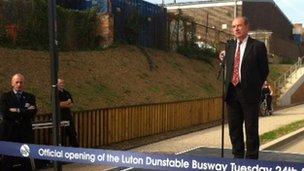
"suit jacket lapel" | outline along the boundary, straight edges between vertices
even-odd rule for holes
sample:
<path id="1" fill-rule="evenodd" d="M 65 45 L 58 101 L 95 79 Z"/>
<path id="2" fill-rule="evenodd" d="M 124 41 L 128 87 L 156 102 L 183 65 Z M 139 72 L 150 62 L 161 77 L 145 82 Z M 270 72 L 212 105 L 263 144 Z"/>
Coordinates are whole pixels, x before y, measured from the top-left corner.
<path id="1" fill-rule="evenodd" d="M 233 50 L 229 53 L 231 53 L 230 57 L 231 56 L 230 60 L 232 68 L 233 68 L 234 64 L 235 55 L 236 49 L 236 41 L 232 41 L 234 42 L 231 44 L 231 49 Z"/>
<path id="2" fill-rule="evenodd" d="M 236 45 L 236 41 L 234 40 L 230 40 L 232 41 L 228 41 L 228 45 L 227 52 L 225 60 L 226 60 L 226 77 L 227 81 L 229 81 L 230 82 L 232 77 L 234 62 Z M 228 85 L 227 83 L 226 85 Z"/>
<path id="3" fill-rule="evenodd" d="M 12 91 L 10 92 L 11 96 L 10 94 L 11 98 L 13 98 L 13 101 L 17 103 L 18 101 L 16 94 L 15 95 L 14 91 Z"/>
<path id="4" fill-rule="evenodd" d="M 248 57 L 248 55 L 252 47 L 252 43 L 253 41 L 251 37 L 248 37 L 247 43 L 246 46 L 245 51 L 243 55 L 242 65 L 242 67 L 244 63 Z"/>
<path id="5" fill-rule="evenodd" d="M 18 108 L 22 107 L 22 103 L 23 103 L 21 98 L 19 101 L 15 93 L 13 92 L 15 91 L 11 91 L 11 96 L 13 99 L 14 104 L 15 102 L 16 107 L 20 107 Z"/>

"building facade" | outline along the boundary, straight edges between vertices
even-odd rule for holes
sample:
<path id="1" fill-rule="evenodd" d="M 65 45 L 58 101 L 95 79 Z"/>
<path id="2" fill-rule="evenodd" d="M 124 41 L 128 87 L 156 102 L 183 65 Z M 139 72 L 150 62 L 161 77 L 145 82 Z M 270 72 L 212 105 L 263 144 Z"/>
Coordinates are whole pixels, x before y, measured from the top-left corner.
<path id="1" fill-rule="evenodd" d="M 296 44 L 293 38 L 293 25 L 285 15 L 275 3 L 273 0 L 208 0 L 210 1 L 205 1 L 182 3 L 178 3 L 166 4 L 168 11 L 175 13 L 178 9 L 182 10 L 184 14 L 194 17 L 196 22 L 204 25 L 228 32 L 231 32 L 231 23 L 235 16 L 246 16 L 249 20 L 252 33 L 252 37 L 255 37 L 265 42 L 269 53 L 277 56 L 276 59 L 271 59 L 270 61 L 278 62 L 291 60 L 303 55 L 300 49 L 303 48 L 303 44 L 300 45 Z"/>
<path id="2" fill-rule="evenodd" d="M 295 23 L 294 25 L 293 32 L 294 40 L 295 40 L 297 44 L 303 44 L 304 40 L 304 31 L 303 24 L 301 23 Z"/>

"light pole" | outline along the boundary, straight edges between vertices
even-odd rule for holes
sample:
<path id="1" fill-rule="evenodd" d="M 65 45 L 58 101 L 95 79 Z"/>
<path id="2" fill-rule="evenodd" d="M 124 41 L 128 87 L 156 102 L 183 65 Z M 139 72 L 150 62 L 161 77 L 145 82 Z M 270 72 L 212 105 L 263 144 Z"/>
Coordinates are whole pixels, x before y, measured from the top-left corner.
<path id="1" fill-rule="evenodd" d="M 235 0 L 234 11 L 234 18 L 238 17 L 237 16 L 237 0 Z"/>
<path id="2" fill-rule="evenodd" d="M 57 147 L 60 143 L 59 119 L 59 104 L 57 84 L 58 74 L 58 50 L 57 29 L 57 21 L 56 4 L 56 0 L 49 0 L 49 7 L 48 5 L 49 13 L 49 19 L 48 17 L 49 23 L 49 47 L 51 62 L 51 87 L 52 107 L 52 112 L 53 132 L 53 145 Z M 61 171 L 62 169 L 60 162 L 54 161 L 54 170 L 57 171 Z"/>

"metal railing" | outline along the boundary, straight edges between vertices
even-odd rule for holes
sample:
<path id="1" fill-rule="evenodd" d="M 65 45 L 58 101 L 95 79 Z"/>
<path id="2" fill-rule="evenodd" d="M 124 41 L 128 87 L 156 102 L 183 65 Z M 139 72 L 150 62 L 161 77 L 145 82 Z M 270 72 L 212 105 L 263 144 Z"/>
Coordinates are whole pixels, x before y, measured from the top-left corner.
<path id="1" fill-rule="evenodd" d="M 51 122 L 45 122 L 41 123 L 34 123 L 32 124 L 32 128 L 33 130 L 42 129 L 46 129 L 53 128 L 53 123 Z M 60 123 L 60 127 L 63 127 L 70 126 L 70 121 L 61 121 Z"/>
<path id="2" fill-rule="evenodd" d="M 303 65 L 303 60 L 304 56 L 302 57 L 298 57 L 298 61 L 289 68 L 289 70 L 282 75 L 276 80 L 273 82 L 274 90 L 275 102 L 277 106 L 278 99 L 282 93 L 281 91 L 285 86 L 288 83 L 295 79 L 299 78 L 304 73 L 298 73 L 297 70 L 301 68 Z"/>

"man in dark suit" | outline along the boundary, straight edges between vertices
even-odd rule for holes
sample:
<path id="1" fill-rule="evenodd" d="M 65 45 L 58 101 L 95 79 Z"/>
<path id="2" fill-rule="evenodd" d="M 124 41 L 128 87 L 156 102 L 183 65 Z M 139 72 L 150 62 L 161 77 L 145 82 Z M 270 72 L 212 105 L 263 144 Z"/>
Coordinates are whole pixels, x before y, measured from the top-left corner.
<path id="1" fill-rule="evenodd" d="M 35 96 L 31 94 L 24 91 L 24 85 L 25 79 L 22 74 L 15 74 L 11 80 L 12 91 L 7 92 L 2 94 L 0 100 L 0 111 L 3 115 L 3 120 L 1 125 L 0 140 L 5 141 L 17 142 L 22 143 L 33 143 L 34 137 L 32 126 L 32 122 L 37 111 L 36 105 Z M 32 170 L 31 167 L 30 160 L 27 158 L 20 158 L 8 156 L 4 156 L 2 164 L 1 169 L 6 171 L 15 170 Z"/>
<path id="2" fill-rule="evenodd" d="M 238 17 L 233 20 L 232 25 L 232 30 L 236 40 L 228 41 L 225 53 L 224 62 L 226 66 L 226 74 L 225 99 L 227 104 L 229 132 L 232 145 L 233 154 L 235 158 L 241 158 L 258 159 L 259 147 L 258 119 L 259 109 L 259 104 L 262 86 L 267 77 L 269 70 L 268 66 L 267 51 L 264 43 L 251 38 L 248 36 L 249 28 L 249 24 L 247 18 L 243 17 Z M 243 127 L 245 121 L 246 143 L 246 152 L 245 149 Z"/>
<path id="3" fill-rule="evenodd" d="M 58 93 L 60 104 L 60 112 L 61 120 L 69 121 L 70 123 L 70 125 L 66 127 L 65 128 L 64 130 L 66 135 L 67 135 L 69 142 L 70 145 L 74 147 L 79 147 L 78 139 L 77 138 L 77 134 L 75 130 L 75 126 L 71 110 L 72 106 L 73 108 L 74 103 L 71 95 L 68 91 L 64 89 L 65 83 L 63 79 L 58 79 L 58 83 L 57 81 L 58 87 Z M 66 141 L 63 141 L 64 145 L 66 145 L 65 142 Z"/>

